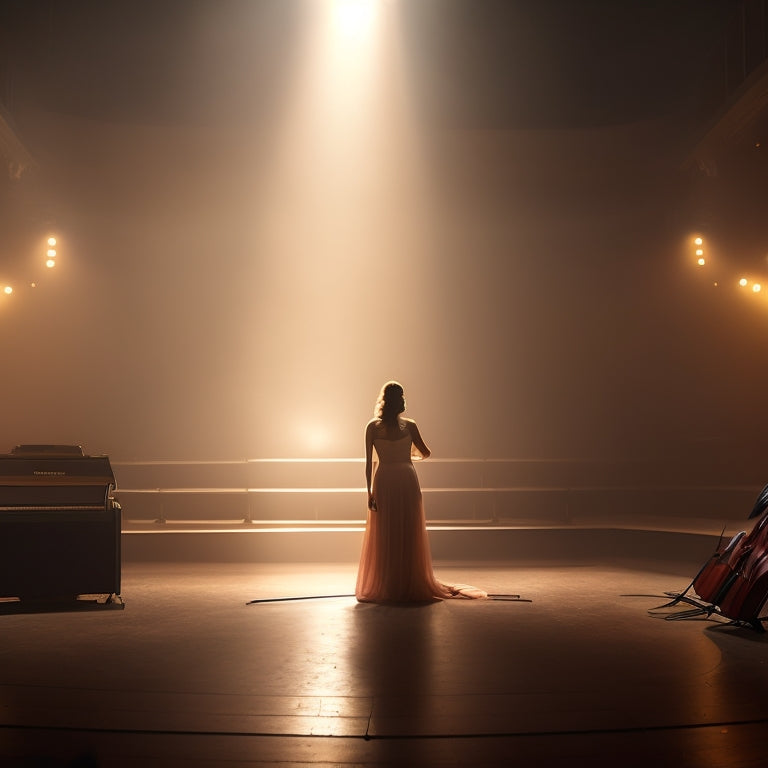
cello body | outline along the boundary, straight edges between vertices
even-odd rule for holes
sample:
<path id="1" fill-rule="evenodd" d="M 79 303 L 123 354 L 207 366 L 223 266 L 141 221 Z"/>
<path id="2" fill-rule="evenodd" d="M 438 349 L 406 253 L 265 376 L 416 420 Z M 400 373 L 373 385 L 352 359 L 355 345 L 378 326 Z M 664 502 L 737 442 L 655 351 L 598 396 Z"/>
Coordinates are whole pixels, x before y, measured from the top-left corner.
<path id="1" fill-rule="evenodd" d="M 765 513 L 756 524 L 752 532 L 743 540 L 742 553 L 734 569 L 733 577 L 729 578 L 714 601 L 723 615 L 738 621 L 756 621 L 768 597 L 768 513 Z"/>
<path id="2" fill-rule="evenodd" d="M 744 530 L 737 534 L 724 546 L 720 546 L 695 578 L 692 585 L 701 599 L 716 607 L 720 614 L 736 621 L 751 623 L 754 627 L 763 630 L 758 618 L 768 598 L 768 485 L 762 489 L 749 518 L 760 516 L 748 535 Z"/>
<path id="3" fill-rule="evenodd" d="M 718 596 L 734 572 L 739 559 L 742 555 L 741 543 L 746 536 L 746 531 L 741 531 L 726 543 L 720 545 L 716 551 L 694 579 L 692 585 L 697 595 L 707 602 L 716 604 Z"/>
<path id="4" fill-rule="evenodd" d="M 729 618 L 739 621 L 753 622 L 758 619 L 768 597 L 768 558 L 764 555 L 753 563 L 751 562 L 745 572 L 737 575 L 727 591 L 720 599 L 719 609 L 721 613 Z"/>

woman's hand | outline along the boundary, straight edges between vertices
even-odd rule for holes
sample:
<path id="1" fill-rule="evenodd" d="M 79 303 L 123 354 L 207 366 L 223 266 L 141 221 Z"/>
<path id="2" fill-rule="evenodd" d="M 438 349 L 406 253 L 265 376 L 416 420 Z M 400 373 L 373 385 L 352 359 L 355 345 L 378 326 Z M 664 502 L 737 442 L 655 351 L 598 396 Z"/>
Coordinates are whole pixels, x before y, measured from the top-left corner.
<path id="1" fill-rule="evenodd" d="M 374 497 L 371 493 L 369 496 L 368 503 L 368 509 L 371 511 L 376 511 L 377 507 L 376 502 Z"/>

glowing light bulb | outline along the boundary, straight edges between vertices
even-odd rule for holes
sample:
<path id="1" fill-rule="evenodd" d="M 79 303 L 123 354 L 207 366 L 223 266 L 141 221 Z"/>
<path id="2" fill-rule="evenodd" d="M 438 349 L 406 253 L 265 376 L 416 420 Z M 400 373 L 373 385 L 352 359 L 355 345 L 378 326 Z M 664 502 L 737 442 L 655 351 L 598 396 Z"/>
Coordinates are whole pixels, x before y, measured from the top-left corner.
<path id="1" fill-rule="evenodd" d="M 54 267 L 56 263 L 54 259 L 48 259 L 46 262 L 46 267 L 51 268 L 53 268 Z"/>
<path id="2" fill-rule="evenodd" d="M 55 258 L 57 254 L 56 250 L 54 249 L 48 249 L 47 252 L 47 256 L 50 258 Z"/>
<path id="3" fill-rule="evenodd" d="M 695 252 L 697 256 L 703 256 L 703 249 L 700 248 L 695 250 L 697 251 Z"/>
<path id="4" fill-rule="evenodd" d="M 13 293 L 13 289 L 11 286 L 7 285 L 8 286 L 5 286 L 3 290 L 6 295 L 9 295 Z"/>
<path id="5" fill-rule="evenodd" d="M 697 261 L 698 265 L 703 266 L 706 264 L 705 259 L 702 257 L 700 257 Z"/>
<path id="6" fill-rule="evenodd" d="M 752 287 L 752 291 L 756 293 L 761 291 L 761 284 L 758 283 L 754 283 Z"/>
<path id="7" fill-rule="evenodd" d="M 47 244 L 50 246 L 54 246 L 58 243 L 55 237 L 49 237 L 47 240 Z"/>
<path id="8" fill-rule="evenodd" d="M 739 281 L 739 285 L 742 287 L 746 286 L 748 283 L 747 279 L 745 278 L 741 278 Z"/>
<path id="9" fill-rule="evenodd" d="M 698 246 L 702 245 L 703 244 L 703 240 L 701 237 L 697 236 L 694 240 L 694 244 Z"/>

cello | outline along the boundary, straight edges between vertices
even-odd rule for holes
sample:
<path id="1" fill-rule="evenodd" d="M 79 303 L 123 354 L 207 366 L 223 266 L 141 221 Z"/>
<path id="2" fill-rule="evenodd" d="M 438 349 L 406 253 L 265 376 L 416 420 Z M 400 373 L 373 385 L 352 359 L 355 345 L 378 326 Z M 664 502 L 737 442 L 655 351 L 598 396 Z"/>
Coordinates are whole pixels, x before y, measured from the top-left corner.
<path id="1" fill-rule="evenodd" d="M 768 513 L 764 513 L 758 521 L 749 535 L 743 538 L 739 546 L 739 556 L 734 565 L 732 573 L 725 581 L 712 601 L 718 608 L 721 614 L 735 621 L 747 623 L 759 631 L 764 631 L 759 615 L 768 598 Z"/>
<path id="2" fill-rule="evenodd" d="M 686 589 L 663 607 L 669 607 L 684 601 L 696 606 L 695 610 L 667 618 L 685 618 L 693 615 L 718 613 L 737 622 L 747 623 L 758 631 L 764 631 L 759 615 L 768 598 L 768 484 L 760 491 L 748 519 L 759 518 L 750 532 L 741 531 L 724 543 L 722 536 L 714 553 L 705 563 Z M 692 588 L 699 599 L 685 596 Z"/>

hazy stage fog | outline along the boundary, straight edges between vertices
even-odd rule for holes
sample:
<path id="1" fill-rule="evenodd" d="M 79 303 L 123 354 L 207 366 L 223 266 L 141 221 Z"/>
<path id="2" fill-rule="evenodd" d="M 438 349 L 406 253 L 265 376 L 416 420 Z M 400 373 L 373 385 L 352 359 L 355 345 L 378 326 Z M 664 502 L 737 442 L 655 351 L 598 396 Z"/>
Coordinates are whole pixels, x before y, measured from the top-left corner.
<path id="1" fill-rule="evenodd" d="M 310 2 L 161 3 L 153 22 L 129 5 L 38 3 L 39 15 L 15 9 L 13 117 L 38 166 L 4 192 L 4 248 L 17 262 L 50 227 L 60 237 L 60 265 L 34 290 L 20 290 L 0 308 L 5 410 L 0 451 L 20 442 L 76 443 L 119 460 L 361 455 L 363 427 L 381 383 L 392 377 L 404 382 L 410 409 L 437 456 L 539 458 L 648 456 L 760 450 L 767 421 L 764 404 L 766 310 L 707 288 L 685 261 L 684 241 L 696 223 L 686 158 L 697 138 L 719 28 L 714 6 L 688 19 L 680 9 L 659 20 L 642 11 L 606 23 L 597 2 L 552 24 L 552 11 L 535 13 L 525 3 L 479 3 L 472 18 L 459 2 L 384 4 L 361 40 L 340 31 Z M 755 241 L 763 224 L 732 216 L 721 231 Z M 598 18 L 606 25 L 604 39 L 567 33 L 569 19 L 583 31 Z M 636 42 L 650 37 L 655 58 Z"/>

